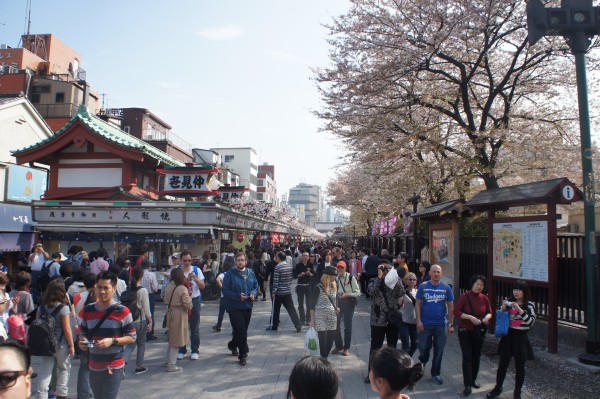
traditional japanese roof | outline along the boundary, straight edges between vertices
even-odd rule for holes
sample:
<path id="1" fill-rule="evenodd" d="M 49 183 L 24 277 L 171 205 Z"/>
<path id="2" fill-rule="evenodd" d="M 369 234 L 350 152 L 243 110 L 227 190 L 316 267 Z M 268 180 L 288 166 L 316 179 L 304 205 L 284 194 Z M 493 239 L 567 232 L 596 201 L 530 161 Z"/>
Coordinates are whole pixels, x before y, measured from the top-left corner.
<path id="1" fill-rule="evenodd" d="M 134 150 L 140 151 L 145 154 L 170 166 L 185 166 L 185 164 L 140 139 L 125 132 L 116 126 L 106 122 L 92 114 L 88 110 L 84 105 L 80 105 L 77 112 L 66 125 L 50 137 L 30 146 L 10 152 L 13 156 L 17 156 L 22 153 L 35 149 L 51 141 L 59 139 L 62 134 L 69 130 L 75 123 L 80 122 L 91 131 L 105 139 L 119 146 Z"/>
<path id="2" fill-rule="evenodd" d="M 568 178 L 564 177 L 555 179 L 492 189 L 485 190 L 475 195 L 467 204 L 470 208 L 485 208 L 515 206 L 519 206 L 532 204 L 553 203 L 569 203 L 580 200 L 584 195 Z M 566 186 L 573 187 L 573 194 L 571 199 L 562 198 L 561 189 Z"/>
<path id="3" fill-rule="evenodd" d="M 439 217 L 450 214 L 454 212 L 459 213 L 459 214 L 467 210 L 464 206 L 465 201 L 463 197 L 459 199 L 455 199 L 435 204 L 421 210 L 412 215 L 413 217 L 418 218 L 432 218 Z"/>

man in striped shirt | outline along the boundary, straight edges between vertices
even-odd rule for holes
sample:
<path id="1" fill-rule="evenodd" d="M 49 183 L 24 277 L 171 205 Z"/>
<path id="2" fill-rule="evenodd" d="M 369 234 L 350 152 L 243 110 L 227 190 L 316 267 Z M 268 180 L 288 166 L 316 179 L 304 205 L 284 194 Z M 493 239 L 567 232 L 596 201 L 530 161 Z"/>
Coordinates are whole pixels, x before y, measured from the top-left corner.
<path id="1" fill-rule="evenodd" d="M 89 351 L 90 384 L 95 398 L 102 399 L 116 399 L 121 382 L 124 377 L 124 360 L 123 353 L 125 345 L 134 343 L 136 339 L 136 332 L 131 314 L 128 308 L 120 304 L 113 302 L 113 294 L 116 289 L 117 281 L 116 275 L 107 271 L 103 271 L 98 275 L 95 290 L 97 302 L 88 305 L 82 310 L 81 317 L 79 346 L 82 351 Z"/>
<path id="2" fill-rule="evenodd" d="M 276 330 L 278 329 L 281 304 L 284 306 L 291 318 L 297 332 L 301 332 L 301 323 L 293 303 L 291 288 L 293 271 L 292 270 L 292 266 L 286 263 L 286 254 L 280 251 L 276 255 L 277 266 L 275 268 L 273 276 L 272 295 L 274 300 L 273 309 L 272 322 L 271 326 L 267 327 L 267 330 Z"/>

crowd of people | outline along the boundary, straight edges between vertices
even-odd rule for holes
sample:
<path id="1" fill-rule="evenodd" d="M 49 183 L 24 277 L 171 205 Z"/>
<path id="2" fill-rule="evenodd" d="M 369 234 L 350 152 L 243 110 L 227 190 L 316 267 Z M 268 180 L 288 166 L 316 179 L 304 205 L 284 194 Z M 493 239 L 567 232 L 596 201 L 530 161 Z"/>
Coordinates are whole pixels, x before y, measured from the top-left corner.
<path id="1" fill-rule="evenodd" d="M 271 299 L 272 309 L 268 331 L 279 330 L 281 305 L 286 310 L 297 333 L 305 327 L 314 328 L 318 337 L 320 358 L 305 357 L 296 364 L 290 376 L 288 397 L 300 398 L 311 397 L 311 389 L 337 393 L 340 381 L 327 359 L 331 353 L 350 357 L 353 319 L 359 297 L 370 301 L 370 349 L 365 380 L 382 397 L 402 397 L 401 390 L 414 385 L 422 376 L 431 357 L 431 376 L 434 383 L 443 384 L 441 369 L 446 336 L 455 332 L 455 319 L 463 359 L 462 366 L 465 397 L 481 386 L 477 383 L 482 345 L 492 316 L 492 307 L 485 293 L 487 281 L 483 275 L 472 275 L 469 290 L 455 300 L 451 286 L 443 281 L 443 268 L 421 261 L 411 273 L 406 252 L 393 257 L 384 249 L 378 255 L 368 249 L 357 251 L 351 248 L 310 245 L 239 251 L 230 245 L 220 257 L 206 251 L 199 262 L 186 250 L 171 255 L 171 267 L 164 272 L 162 286 L 151 271 L 147 252 L 134 261 L 122 257 L 113 263 L 102 248 L 91 259 L 75 247 L 69 254 L 69 262 L 64 262 L 60 253 L 48 255 L 39 243 L 30 256 L 31 272 L 19 271 L 10 284 L 5 273 L 0 273 L 0 339 L 6 339 L 6 352 L 0 345 L 0 357 L 28 355 L 21 370 L 6 370 L 12 379 L 0 379 L 2 383 L 28 387 L 35 398 L 67 398 L 71 360 L 79 357 L 80 365 L 77 380 L 77 398 L 117 398 L 125 367 L 135 353 L 135 375 L 149 370 L 144 365 L 146 343 L 155 339 L 155 304 L 160 298 L 167 308 L 163 323 L 168 343 L 164 363 L 166 372 L 182 371 L 177 362 L 190 354 L 190 360 L 198 360 L 200 355 L 200 318 L 203 296 L 221 298 L 214 332 L 221 332 L 226 312 L 232 329 L 231 339 L 225 345 L 241 366 L 246 366 L 249 354 L 248 337 L 254 301 Z M 499 345 L 500 364 L 495 388 L 485 396 L 491 398 L 501 395 L 510 358 L 515 357 L 516 378 L 513 396 L 519 399 L 525 376 L 525 361 L 534 357 L 526 334 L 536 318 L 526 283 L 517 280 L 511 297 L 502 305 L 510 314 L 510 329 Z M 12 342 L 16 337 L 8 318 L 17 318 L 30 326 L 27 334 L 19 339 L 30 348 Z M 50 331 L 49 336 L 37 335 L 46 324 Z M 293 298 L 294 279 L 297 307 Z M 307 387 L 306 378 L 315 382 Z"/>

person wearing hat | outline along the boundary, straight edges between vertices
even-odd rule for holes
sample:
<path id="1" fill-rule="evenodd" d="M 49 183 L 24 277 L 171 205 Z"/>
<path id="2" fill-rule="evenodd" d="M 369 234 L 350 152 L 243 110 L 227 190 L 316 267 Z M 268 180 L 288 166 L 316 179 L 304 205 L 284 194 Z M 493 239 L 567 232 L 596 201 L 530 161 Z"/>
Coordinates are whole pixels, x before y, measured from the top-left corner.
<path id="1" fill-rule="evenodd" d="M 340 310 L 337 325 L 335 340 L 335 347 L 332 352 L 334 354 L 341 352 L 343 356 L 348 356 L 351 343 L 352 325 L 354 310 L 357 303 L 357 299 L 361 294 L 356 278 L 352 274 L 347 271 L 347 265 L 345 261 L 340 261 L 336 263 L 337 271 L 336 283 L 338 288 L 338 302 Z M 342 341 L 341 326 L 342 318 L 344 322 L 344 338 Z"/>
<path id="2" fill-rule="evenodd" d="M 323 273 L 319 283 L 312 289 L 309 303 L 310 323 L 310 327 L 316 329 L 319 339 L 320 356 L 326 360 L 333 346 L 338 325 L 337 316 L 340 311 L 338 304 L 336 279 L 337 275 L 336 267 L 329 265 L 324 267 Z"/>
<path id="3" fill-rule="evenodd" d="M 382 259 L 377 268 L 378 276 L 370 281 L 368 287 L 368 292 L 372 299 L 370 325 L 371 323 L 371 342 L 369 360 L 369 372 L 370 370 L 370 362 L 374 353 L 383 346 L 384 339 L 387 339 L 387 346 L 396 348 L 399 334 L 399 328 L 396 324 L 388 322 L 388 314 L 393 310 L 399 311 L 399 301 L 404 295 L 405 291 L 401 282 L 397 278 L 394 284 L 385 284 L 385 277 L 393 268 L 387 259 Z M 369 374 L 363 382 L 370 383 Z"/>

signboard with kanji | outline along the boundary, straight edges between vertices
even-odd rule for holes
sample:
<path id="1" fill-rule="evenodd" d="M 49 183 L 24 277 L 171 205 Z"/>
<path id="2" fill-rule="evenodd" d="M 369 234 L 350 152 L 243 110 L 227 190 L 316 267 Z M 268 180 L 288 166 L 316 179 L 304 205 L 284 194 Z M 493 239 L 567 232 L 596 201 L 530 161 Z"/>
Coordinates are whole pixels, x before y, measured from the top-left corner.
<path id="1" fill-rule="evenodd" d="M 219 195 L 214 189 L 218 188 L 219 183 L 216 176 L 218 169 L 188 168 L 174 168 L 172 169 L 158 169 L 157 172 L 165 175 L 164 189 L 158 193 L 161 194 L 191 196 L 198 195 Z"/>

